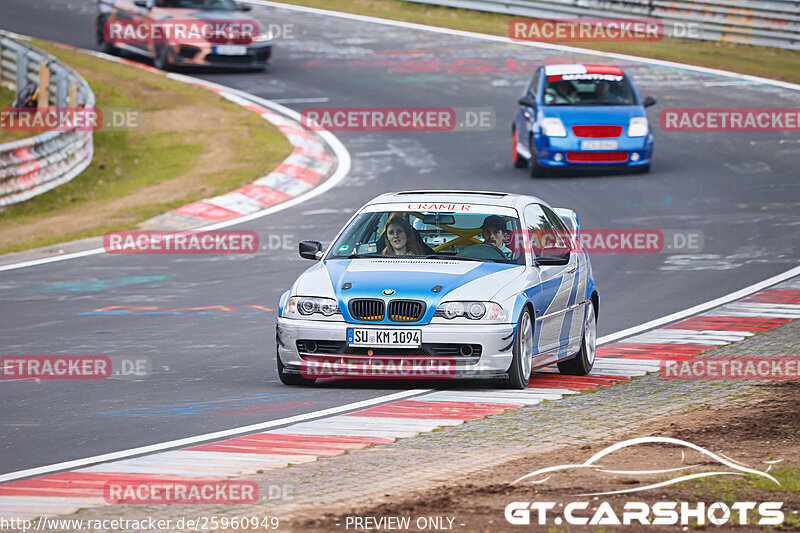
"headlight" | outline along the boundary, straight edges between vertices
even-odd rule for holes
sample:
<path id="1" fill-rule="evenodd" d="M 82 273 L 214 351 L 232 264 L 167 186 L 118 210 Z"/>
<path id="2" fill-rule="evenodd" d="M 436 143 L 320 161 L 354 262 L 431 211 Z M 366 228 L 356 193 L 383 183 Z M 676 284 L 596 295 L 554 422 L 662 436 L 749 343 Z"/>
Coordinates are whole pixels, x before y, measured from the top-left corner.
<path id="1" fill-rule="evenodd" d="M 567 135 L 566 130 L 561 120 L 557 118 L 552 117 L 543 119 L 542 124 L 542 133 L 549 137 L 566 137 Z"/>
<path id="2" fill-rule="evenodd" d="M 646 117 L 635 117 L 630 120 L 628 131 L 628 137 L 639 137 L 646 136 L 649 131 L 649 126 L 648 121 Z"/>
<path id="3" fill-rule="evenodd" d="M 291 297 L 287 303 L 284 310 L 286 317 L 299 318 L 307 317 L 316 314 L 320 314 L 326 317 L 332 316 L 336 314 L 341 314 L 337 301 L 329 298 L 309 297 Z"/>
<path id="4" fill-rule="evenodd" d="M 273 39 L 273 35 L 271 31 L 269 31 L 269 32 L 261 34 L 258 35 L 253 38 L 253 42 L 263 42 L 270 41 Z"/>
<path id="5" fill-rule="evenodd" d="M 493 302 L 467 301 L 455 301 L 451 302 L 442 302 L 434 313 L 434 317 L 441 317 L 450 320 L 455 318 L 462 317 L 472 320 L 482 320 L 501 321 L 505 319 L 505 314 L 501 306 Z"/>

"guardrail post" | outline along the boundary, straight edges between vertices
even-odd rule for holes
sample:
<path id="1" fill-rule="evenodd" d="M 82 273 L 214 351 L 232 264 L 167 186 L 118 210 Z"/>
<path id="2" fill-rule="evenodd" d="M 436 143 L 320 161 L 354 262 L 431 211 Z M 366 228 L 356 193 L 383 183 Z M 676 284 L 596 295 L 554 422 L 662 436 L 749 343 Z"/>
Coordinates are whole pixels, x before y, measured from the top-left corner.
<path id="1" fill-rule="evenodd" d="M 45 109 L 49 107 L 49 96 L 50 74 L 50 70 L 46 61 L 40 61 L 39 66 L 39 94 L 37 106 L 40 109 Z"/>
<path id="2" fill-rule="evenodd" d="M 77 108 L 77 95 L 78 87 L 76 83 L 70 83 L 68 87 L 68 98 L 67 107 L 72 108 Z"/>
<path id="3" fill-rule="evenodd" d="M 24 48 L 20 48 L 17 52 L 17 64 L 16 81 L 15 92 L 18 93 L 27 85 L 27 66 L 28 64 L 26 51 Z"/>
<path id="4" fill-rule="evenodd" d="M 58 68 L 59 69 L 54 68 L 55 73 L 56 77 L 56 94 L 55 105 L 58 107 L 65 107 L 66 93 L 66 73 L 62 69 Z"/>

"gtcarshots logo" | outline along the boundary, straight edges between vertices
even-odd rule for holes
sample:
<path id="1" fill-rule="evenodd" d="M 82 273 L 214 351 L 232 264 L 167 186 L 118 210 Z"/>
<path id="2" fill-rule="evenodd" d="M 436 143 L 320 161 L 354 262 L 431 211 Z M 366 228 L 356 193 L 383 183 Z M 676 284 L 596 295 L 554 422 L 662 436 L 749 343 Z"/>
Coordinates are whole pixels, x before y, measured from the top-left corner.
<path id="1" fill-rule="evenodd" d="M 607 500 L 600 500 L 599 496 L 614 496 L 657 489 L 663 494 L 664 488 L 677 483 L 716 476 L 757 476 L 780 488 L 780 482 L 768 473 L 775 461 L 769 461 L 766 471 L 758 470 L 680 439 L 653 436 L 630 439 L 605 448 L 580 464 L 563 464 L 540 469 L 521 477 L 510 484 L 515 485 L 522 482 L 543 485 L 554 477 L 590 470 L 607 476 L 624 475 L 627 487 L 631 487 L 631 476 L 635 477 L 635 487 L 576 494 L 575 500 L 567 502 L 544 501 L 514 501 L 507 504 L 504 511 L 504 520 L 513 525 L 541 525 L 556 524 L 605 526 L 628 525 L 693 525 L 698 526 L 743 525 L 778 526 L 784 522 L 783 502 L 765 501 L 703 501 L 689 502 L 672 499 L 650 502 L 629 500 L 615 506 Z M 663 460 L 669 460 L 676 449 L 680 451 L 681 463 L 662 468 L 654 468 L 648 465 L 636 470 L 618 466 L 615 461 L 633 460 L 633 464 L 639 464 L 636 446 L 660 445 L 668 447 Z"/>
<path id="2" fill-rule="evenodd" d="M 512 502 L 505 507 L 505 519 L 513 525 L 546 524 L 597 525 L 601 526 L 618 525 L 683 525 L 696 524 L 700 526 L 733 524 L 748 525 L 751 513 L 755 511 L 759 516 L 756 525 L 780 525 L 783 521 L 782 502 L 737 502 L 730 504 L 718 501 L 707 505 L 704 501 L 693 504 L 686 502 L 666 501 L 649 504 L 645 502 L 630 501 L 625 503 L 622 512 L 618 512 L 606 501 L 600 503 L 593 512 L 588 509 L 597 502 L 583 501 L 575 501 L 565 504 L 561 516 L 549 512 L 557 506 L 556 502 Z"/>

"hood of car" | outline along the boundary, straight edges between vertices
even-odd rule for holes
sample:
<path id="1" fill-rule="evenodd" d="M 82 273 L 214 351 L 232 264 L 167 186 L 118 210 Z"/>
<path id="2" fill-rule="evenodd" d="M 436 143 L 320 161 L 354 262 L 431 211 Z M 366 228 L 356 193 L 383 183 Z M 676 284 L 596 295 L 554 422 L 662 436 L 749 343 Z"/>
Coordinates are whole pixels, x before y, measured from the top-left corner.
<path id="1" fill-rule="evenodd" d="M 503 287 L 520 274 L 524 267 L 518 265 L 488 262 L 432 260 L 407 258 L 387 259 L 328 260 L 311 268 L 299 278 L 292 292 L 297 295 L 332 297 L 336 299 L 346 320 L 353 321 L 347 306 L 352 299 L 380 299 L 387 303 L 394 299 L 423 301 L 427 306 L 423 319 L 414 323 L 421 324 L 428 323 L 441 300 L 489 300 Z"/>
<path id="2" fill-rule="evenodd" d="M 543 117 L 560 118 L 566 128 L 577 125 L 613 125 L 628 126 L 630 119 L 634 117 L 646 116 L 643 107 L 638 105 L 626 106 L 591 106 L 541 106 Z"/>
<path id="3" fill-rule="evenodd" d="M 151 17 L 157 20 L 187 20 L 210 21 L 221 21 L 233 23 L 253 23 L 257 24 L 256 33 L 261 34 L 264 30 L 264 26 L 256 21 L 251 15 L 237 10 L 201 10 L 194 8 L 154 8 Z"/>
<path id="4" fill-rule="evenodd" d="M 170 7 L 168 8 L 154 8 L 151 15 L 153 18 L 169 20 L 172 19 L 220 20 L 241 21 L 252 21 L 253 17 L 243 12 L 236 10 L 227 10 L 221 9 L 207 10 L 192 8 L 178 8 Z"/>

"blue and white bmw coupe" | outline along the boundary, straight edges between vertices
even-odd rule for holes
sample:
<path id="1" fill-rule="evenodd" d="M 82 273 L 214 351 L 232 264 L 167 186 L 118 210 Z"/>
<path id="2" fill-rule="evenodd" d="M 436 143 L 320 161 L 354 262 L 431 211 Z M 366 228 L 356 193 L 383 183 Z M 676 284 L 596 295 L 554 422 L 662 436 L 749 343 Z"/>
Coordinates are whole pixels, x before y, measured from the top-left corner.
<path id="1" fill-rule="evenodd" d="M 544 176 L 560 168 L 626 168 L 643 172 L 649 172 L 653 153 L 654 139 L 644 110 L 657 102 L 651 97 L 641 99 L 633 83 L 623 70 L 617 66 L 573 64 L 539 66 L 521 98 L 512 126 L 512 162 L 517 169 L 529 166 L 532 177 Z"/>
<path id="2" fill-rule="evenodd" d="M 599 300 L 588 255 L 578 242 L 578 218 L 571 209 L 553 209 L 537 197 L 491 192 L 443 191 L 413 191 L 383 194 L 362 207 L 343 228 L 325 252 L 318 241 L 300 241 L 300 256 L 319 262 L 304 272 L 280 298 L 277 328 L 277 366 L 281 382 L 291 385 L 311 384 L 319 377 L 433 377 L 502 379 L 507 387 L 525 389 L 533 369 L 557 363 L 560 373 L 579 375 L 589 374 L 594 363 Z"/>

